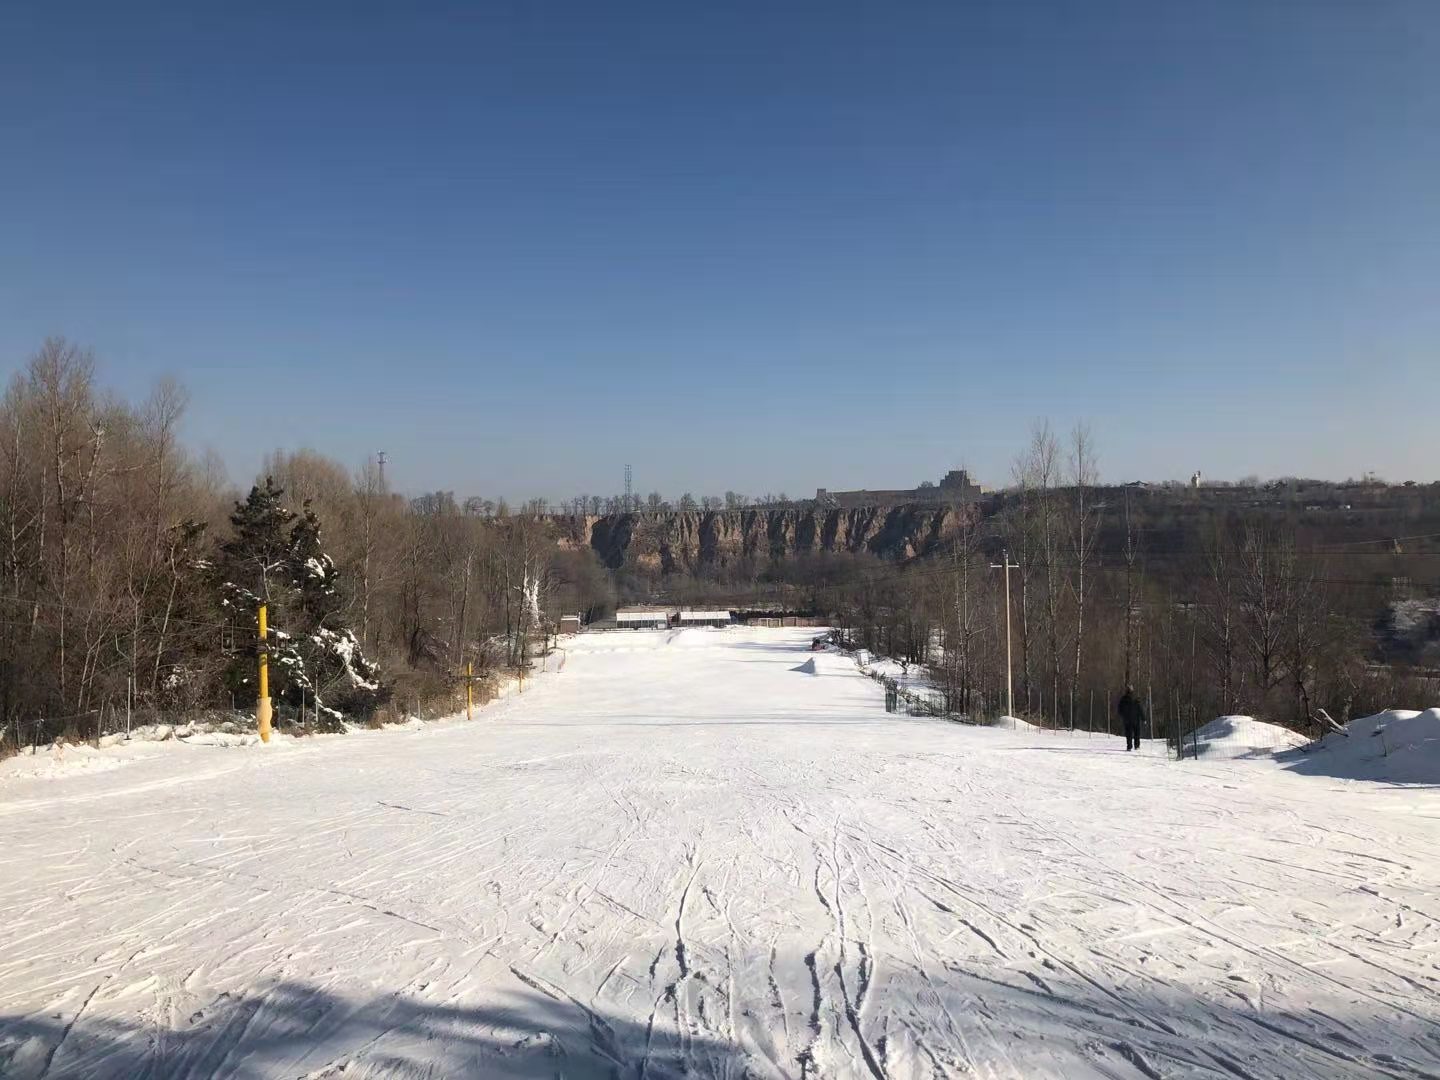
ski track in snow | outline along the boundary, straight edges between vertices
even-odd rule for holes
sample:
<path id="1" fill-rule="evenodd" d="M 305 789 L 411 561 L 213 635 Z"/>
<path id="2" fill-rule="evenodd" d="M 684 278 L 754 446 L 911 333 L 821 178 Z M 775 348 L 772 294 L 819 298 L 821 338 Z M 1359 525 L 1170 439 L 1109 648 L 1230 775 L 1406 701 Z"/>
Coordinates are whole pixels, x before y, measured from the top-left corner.
<path id="1" fill-rule="evenodd" d="M 0 786 L 0 1076 L 33 1077 L 801 1077 L 1440 1077 L 1440 791 L 1295 776 L 1268 762 L 1170 763 L 1111 739 L 982 729 L 884 714 L 880 689 L 840 655 L 816 654 L 817 676 L 797 673 L 811 630 L 588 634 L 570 645 L 566 667 L 465 723 L 349 737 L 296 749 L 185 747 L 83 775 L 11 780 Z"/>

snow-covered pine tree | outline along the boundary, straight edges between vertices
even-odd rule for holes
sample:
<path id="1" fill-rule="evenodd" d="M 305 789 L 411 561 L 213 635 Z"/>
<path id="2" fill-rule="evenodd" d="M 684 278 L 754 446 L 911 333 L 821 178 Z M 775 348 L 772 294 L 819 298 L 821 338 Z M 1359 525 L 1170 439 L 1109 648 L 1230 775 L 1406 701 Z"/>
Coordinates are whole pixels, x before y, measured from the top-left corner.
<path id="1" fill-rule="evenodd" d="M 284 616 L 289 590 L 288 556 L 289 550 L 288 527 L 294 515 L 282 502 L 283 491 L 267 476 L 263 485 L 254 485 L 245 500 L 237 503 L 230 517 L 231 537 L 220 546 L 214 568 L 222 607 L 231 619 L 234 647 L 225 682 L 235 702 L 244 709 L 252 706 L 256 692 L 256 614 L 261 601 L 269 604 L 272 699 L 280 700 L 290 675 L 300 662 L 298 656 L 287 653 L 287 635 L 275 628 Z"/>
<path id="2" fill-rule="evenodd" d="M 221 599 L 234 605 L 247 600 L 253 609 L 261 600 L 272 601 L 272 587 L 288 588 L 288 574 L 284 573 L 291 544 L 286 529 L 295 515 L 282 504 L 283 490 L 268 476 L 263 486 L 254 485 L 245 501 L 237 503 L 230 519 L 233 535 L 221 548 L 217 569 L 221 574 L 222 589 L 228 593 Z"/>
<path id="3" fill-rule="evenodd" d="M 366 658 L 354 632 L 342 618 L 343 598 L 338 589 L 338 572 L 332 559 L 321 547 L 319 520 L 307 500 L 303 512 L 291 529 L 288 562 L 292 586 L 296 594 L 297 623 L 304 636 L 297 639 L 297 647 L 305 662 L 311 691 L 319 702 L 318 712 L 322 720 L 337 724 L 344 718 L 366 718 L 389 698 L 389 690 L 382 684 L 377 666 Z"/>
<path id="4" fill-rule="evenodd" d="M 222 546 L 216 568 L 222 604 L 234 619 L 239 649 L 228 677 L 239 701 L 255 693 L 254 613 L 262 601 L 268 604 L 271 693 L 279 717 L 315 719 L 322 730 L 337 730 L 346 719 L 365 719 L 390 696 L 374 664 L 366 659 L 355 636 L 342 618 L 343 598 L 338 589 L 338 570 L 321 546 L 319 521 L 308 501 L 299 517 L 282 504 L 283 490 L 267 477 L 264 485 L 256 485 L 231 516 L 233 536 Z"/>

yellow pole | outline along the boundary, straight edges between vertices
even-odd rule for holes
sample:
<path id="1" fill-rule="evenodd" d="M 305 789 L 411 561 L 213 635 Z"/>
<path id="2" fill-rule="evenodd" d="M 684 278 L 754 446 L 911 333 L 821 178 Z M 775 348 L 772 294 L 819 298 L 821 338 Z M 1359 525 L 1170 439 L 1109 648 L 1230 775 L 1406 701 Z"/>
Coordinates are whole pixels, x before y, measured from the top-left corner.
<path id="1" fill-rule="evenodd" d="M 257 718 L 259 733 L 262 742 L 268 743 L 271 732 L 272 710 L 268 681 L 268 644 L 267 605 L 261 602 L 258 612 L 259 647 L 258 652 L 258 687 Z"/>
<path id="2" fill-rule="evenodd" d="M 472 720 L 473 698 L 472 663 L 467 660 L 465 678 L 466 676 L 466 709 L 467 721 Z"/>

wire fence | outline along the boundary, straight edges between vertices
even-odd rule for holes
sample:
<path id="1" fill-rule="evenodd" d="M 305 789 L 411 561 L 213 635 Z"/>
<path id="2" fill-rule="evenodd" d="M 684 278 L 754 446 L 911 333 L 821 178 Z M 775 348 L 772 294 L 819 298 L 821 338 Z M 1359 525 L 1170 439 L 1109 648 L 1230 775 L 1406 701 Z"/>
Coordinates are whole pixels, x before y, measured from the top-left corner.
<path id="1" fill-rule="evenodd" d="M 916 685 L 863 662 L 860 650 L 843 649 L 855 659 L 862 673 L 883 686 L 887 713 L 943 719 L 982 726 L 1027 726 L 1047 733 L 1124 738 L 1124 726 L 1117 707 L 1125 688 L 1093 689 L 1073 696 L 1062 695 L 1058 707 L 1053 692 L 1048 701 L 1044 689 L 1032 684 L 1023 696 L 1017 695 L 1013 718 L 1006 713 L 1004 688 L 984 684 L 967 687 L 963 693 L 939 684 Z M 1328 726 L 1318 718 L 1305 731 L 1244 716 L 1212 716 L 1177 690 L 1157 693 L 1155 688 L 1141 685 L 1135 692 L 1144 715 L 1138 731 L 1142 745 L 1162 744 L 1169 759 L 1266 757 L 1305 745 L 1324 734 Z"/>

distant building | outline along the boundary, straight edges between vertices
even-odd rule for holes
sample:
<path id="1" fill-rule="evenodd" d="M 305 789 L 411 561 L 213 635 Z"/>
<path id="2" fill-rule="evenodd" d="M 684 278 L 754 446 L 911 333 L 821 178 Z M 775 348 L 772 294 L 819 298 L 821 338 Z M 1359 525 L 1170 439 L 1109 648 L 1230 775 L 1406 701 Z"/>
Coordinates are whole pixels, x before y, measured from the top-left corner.
<path id="1" fill-rule="evenodd" d="M 562 635 L 571 635 L 578 634 L 581 628 L 581 617 L 578 613 L 571 615 L 562 615 L 559 621 L 558 633 Z"/>
<path id="2" fill-rule="evenodd" d="M 822 488 L 817 490 L 816 501 L 821 507 L 858 508 L 909 503 L 960 505 L 978 502 L 987 492 L 985 488 L 972 482 L 966 469 L 948 471 L 938 485 L 927 484 L 908 490 L 882 490 L 832 491 Z"/>
<path id="3" fill-rule="evenodd" d="M 1202 486 L 1203 480 L 1201 472 L 1197 469 L 1193 474 L 1190 481 L 1190 485 L 1192 489 L 1198 489 Z"/>
<path id="4" fill-rule="evenodd" d="M 685 627 L 698 626 L 729 626 L 732 621 L 732 613 L 728 610 L 680 610 L 678 618 L 678 624 Z"/>
<path id="5" fill-rule="evenodd" d="M 637 610 L 621 610 L 616 613 L 616 622 L 618 627 L 622 629 L 666 629 L 670 624 L 670 613 L 665 610 L 641 609 Z"/>

